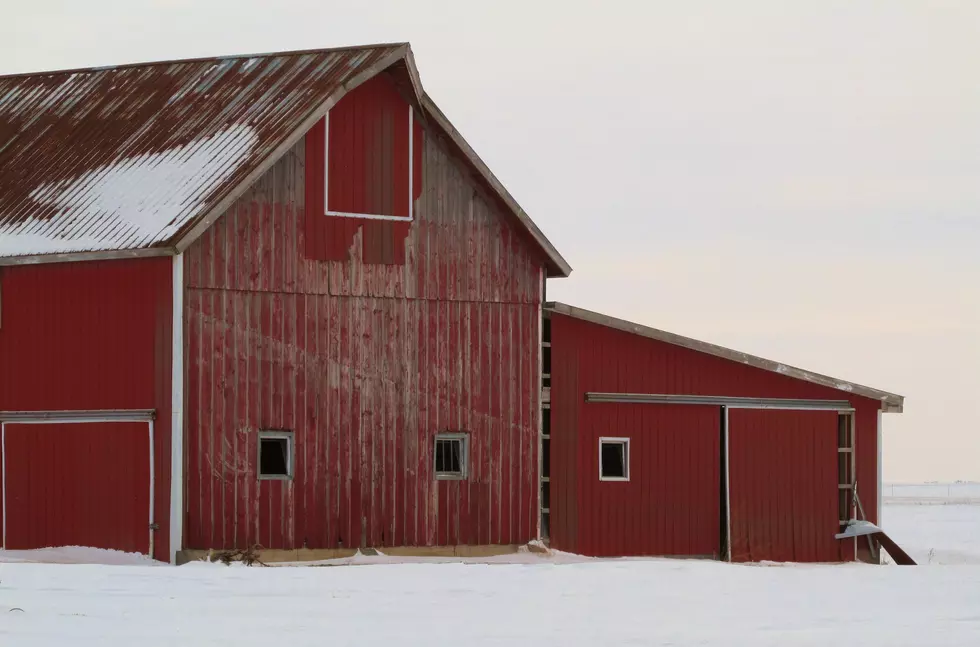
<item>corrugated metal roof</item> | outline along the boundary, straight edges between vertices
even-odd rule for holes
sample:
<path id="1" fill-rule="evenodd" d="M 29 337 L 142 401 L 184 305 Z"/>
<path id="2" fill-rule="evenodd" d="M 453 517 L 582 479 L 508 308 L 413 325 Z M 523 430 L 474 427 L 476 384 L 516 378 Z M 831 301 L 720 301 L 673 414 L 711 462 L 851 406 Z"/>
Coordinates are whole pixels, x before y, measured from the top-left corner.
<path id="1" fill-rule="evenodd" d="M 392 46 L 248 57 L 219 58 L 6 77 L 0 78 L 0 256 L 138 249 L 166 245 L 248 174 L 249 170 L 268 156 L 284 137 L 343 84 L 404 47 Z"/>
<path id="2" fill-rule="evenodd" d="M 407 43 L 361 47 L 176 61 L 0 77 L 0 258 L 112 251 L 171 249 L 218 214 L 211 214 L 265 164 L 271 163 L 289 138 L 354 85 L 402 60 L 406 63 L 414 86 L 419 82 Z M 552 275 L 567 275 L 571 269 L 508 194 L 507 204 L 549 258 Z M 474 155 L 449 122 L 435 121 L 470 153 Z M 505 192 L 487 168 L 478 168 L 495 190 Z M 420 104 L 424 94 L 416 87 Z"/>

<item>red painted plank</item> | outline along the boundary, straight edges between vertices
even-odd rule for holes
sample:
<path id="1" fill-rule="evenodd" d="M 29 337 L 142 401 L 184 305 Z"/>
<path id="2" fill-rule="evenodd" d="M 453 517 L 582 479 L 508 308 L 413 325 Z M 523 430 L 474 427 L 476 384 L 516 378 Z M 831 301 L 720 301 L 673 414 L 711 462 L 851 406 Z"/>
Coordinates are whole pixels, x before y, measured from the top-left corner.
<path id="1" fill-rule="evenodd" d="M 345 520 L 341 512 L 341 499 L 345 494 L 344 485 L 348 472 L 342 445 L 340 441 L 343 431 L 341 410 L 346 405 L 344 383 L 345 372 L 342 367 L 342 333 L 340 303 L 328 297 L 321 297 L 321 310 L 328 323 L 323 345 L 328 349 L 326 356 L 327 362 L 326 376 L 321 373 L 321 383 L 326 385 L 327 402 L 322 403 L 323 410 L 327 412 L 326 425 L 329 431 L 327 457 L 329 467 L 326 497 L 328 509 L 328 547 L 342 546 Z"/>

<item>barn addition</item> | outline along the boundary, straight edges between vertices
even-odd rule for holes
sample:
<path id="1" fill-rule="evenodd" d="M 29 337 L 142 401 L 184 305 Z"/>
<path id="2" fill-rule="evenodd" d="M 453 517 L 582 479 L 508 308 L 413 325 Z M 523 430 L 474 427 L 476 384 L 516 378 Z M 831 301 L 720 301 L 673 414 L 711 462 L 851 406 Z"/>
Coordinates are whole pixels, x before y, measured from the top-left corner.
<path id="1" fill-rule="evenodd" d="M 869 544 L 835 538 L 847 521 L 859 517 L 877 523 L 880 499 L 881 412 L 902 411 L 902 397 L 556 302 L 546 306 L 545 353 L 547 383 L 544 420 L 548 464 L 542 475 L 545 496 L 543 520 L 554 548 L 592 555 L 663 555 L 728 559 L 734 561 L 838 561 L 869 557 Z"/>
<path id="2" fill-rule="evenodd" d="M 876 518 L 876 411 L 902 399 L 772 370 L 716 353 L 663 351 L 663 339 L 583 319 L 558 306 L 544 311 L 545 281 L 568 276 L 572 269 L 423 89 L 407 43 L 166 62 L 0 77 L 0 529 L 5 549 L 74 544 L 141 552 L 172 562 L 209 550 L 258 546 L 281 555 L 328 556 L 360 548 L 471 553 L 511 550 L 543 535 L 560 548 L 594 554 L 684 554 L 736 559 L 850 559 L 854 555 L 830 534 L 851 498 L 837 464 L 855 465 L 868 518 Z M 806 400 L 807 406 L 770 411 L 746 406 L 745 398 Z M 662 352 L 675 364 L 668 379 L 645 364 Z M 786 518 L 804 542 L 784 547 Z M 759 505 L 783 515 L 759 522 Z M 760 456 L 778 468 L 759 475 Z"/>

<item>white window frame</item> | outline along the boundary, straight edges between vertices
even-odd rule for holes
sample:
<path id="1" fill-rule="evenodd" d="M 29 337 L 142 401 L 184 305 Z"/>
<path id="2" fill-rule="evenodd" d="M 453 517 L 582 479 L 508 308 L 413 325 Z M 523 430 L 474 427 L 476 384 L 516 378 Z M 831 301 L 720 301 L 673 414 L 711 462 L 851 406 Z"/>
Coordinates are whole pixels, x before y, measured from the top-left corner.
<path id="1" fill-rule="evenodd" d="M 324 132 L 324 208 L 326 216 L 382 220 L 407 221 L 413 221 L 414 217 L 413 209 L 414 187 L 414 134 L 413 130 L 414 124 L 413 106 L 409 103 L 408 108 L 408 216 L 381 215 L 334 211 L 329 210 L 329 152 L 330 112 L 328 111 L 324 118 L 325 125 Z"/>
<path id="2" fill-rule="evenodd" d="M 598 466 L 599 480 L 609 482 L 628 482 L 630 479 L 630 438 L 626 437 L 600 437 L 598 444 Z M 602 450 L 604 444 L 621 444 L 624 448 L 624 477 L 608 477 L 603 475 L 602 462 Z"/>
<path id="3" fill-rule="evenodd" d="M 258 434 L 257 451 L 257 474 L 259 480 L 292 480 L 294 475 L 295 459 L 295 436 L 293 431 L 277 430 L 260 430 Z M 267 439 L 285 439 L 287 451 L 286 461 L 287 475 L 268 475 L 262 474 L 261 465 L 262 441 Z"/>
<path id="4" fill-rule="evenodd" d="M 466 480 L 468 476 L 469 442 L 469 436 L 467 433 L 455 432 L 453 433 L 440 433 L 435 435 L 433 443 L 433 471 L 437 480 Z M 460 450 L 460 472 L 444 472 L 436 471 L 436 459 L 439 441 L 460 441 L 461 445 Z"/>

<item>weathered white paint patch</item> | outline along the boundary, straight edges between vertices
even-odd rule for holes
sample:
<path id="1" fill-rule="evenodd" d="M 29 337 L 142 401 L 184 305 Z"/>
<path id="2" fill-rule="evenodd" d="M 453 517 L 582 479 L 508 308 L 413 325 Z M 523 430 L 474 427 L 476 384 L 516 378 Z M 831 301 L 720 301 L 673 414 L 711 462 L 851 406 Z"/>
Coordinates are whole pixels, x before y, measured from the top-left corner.
<path id="1" fill-rule="evenodd" d="M 211 192 L 227 180 L 240 166 L 258 142 L 257 134 L 249 125 L 233 125 L 213 135 L 180 146 L 121 159 L 114 164 L 97 167 L 77 177 L 39 186 L 30 195 L 36 204 L 54 208 L 57 213 L 43 219 L 35 218 L 0 225 L 0 255 L 7 256 L 135 248 L 166 240 L 199 214 Z"/>

